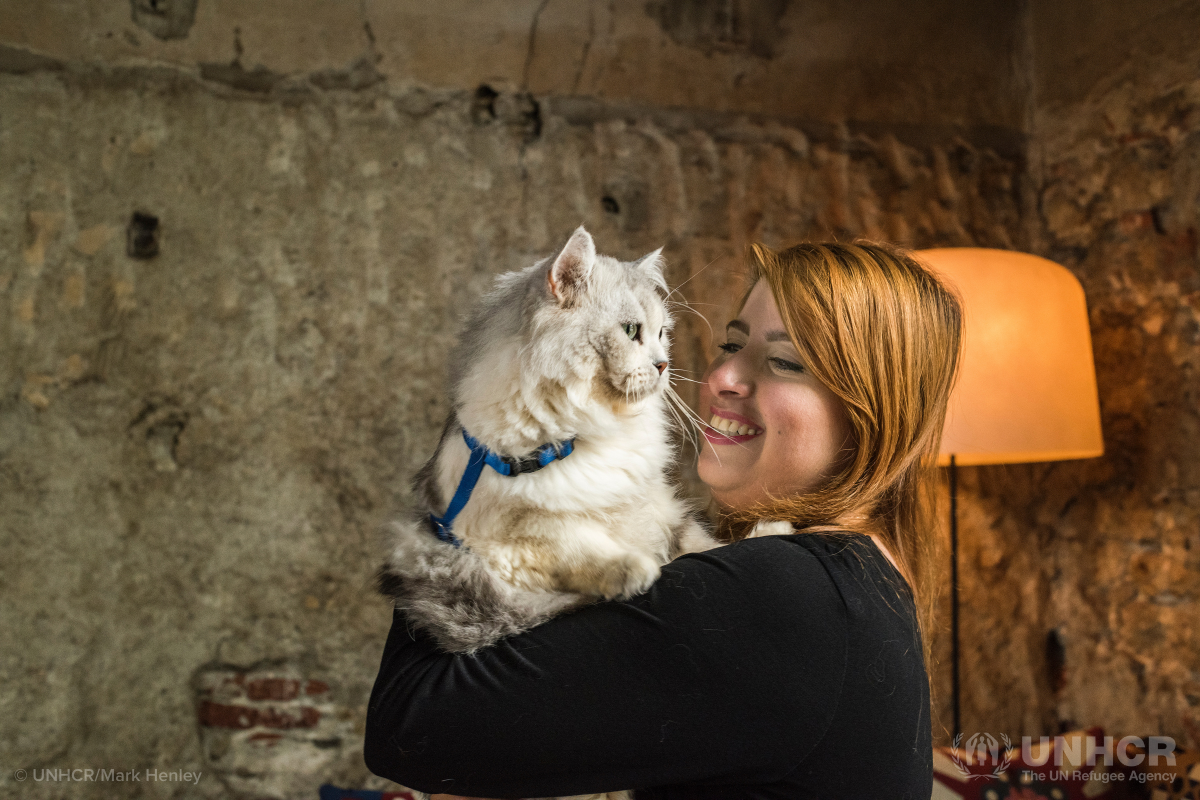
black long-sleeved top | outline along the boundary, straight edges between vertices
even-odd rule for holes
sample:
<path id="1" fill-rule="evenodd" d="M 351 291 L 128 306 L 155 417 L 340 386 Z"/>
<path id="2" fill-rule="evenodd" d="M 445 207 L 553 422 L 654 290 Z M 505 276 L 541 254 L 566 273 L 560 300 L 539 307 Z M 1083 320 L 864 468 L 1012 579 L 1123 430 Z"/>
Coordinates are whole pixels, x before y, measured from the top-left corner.
<path id="1" fill-rule="evenodd" d="M 598 602 L 470 655 L 443 653 L 396 615 L 367 712 L 365 759 L 372 772 L 422 791 L 500 798 L 561 796 L 636 788 L 638 800 L 792 798 L 930 798 L 932 767 L 929 690 L 912 600 L 905 582 L 868 537 L 834 534 L 798 534 L 751 539 L 670 562 L 649 592 L 625 602 Z"/>

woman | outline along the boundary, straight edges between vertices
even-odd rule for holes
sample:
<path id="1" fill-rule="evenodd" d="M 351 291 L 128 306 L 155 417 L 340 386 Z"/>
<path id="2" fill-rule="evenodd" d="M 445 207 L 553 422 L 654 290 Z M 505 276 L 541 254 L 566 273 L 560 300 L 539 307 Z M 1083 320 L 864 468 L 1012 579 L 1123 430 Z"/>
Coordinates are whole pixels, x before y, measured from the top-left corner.
<path id="1" fill-rule="evenodd" d="M 934 588 L 929 489 L 959 347 L 960 313 L 958 302 L 929 272 L 902 253 L 880 245 L 803 244 L 776 254 L 760 246 L 752 251 L 752 287 L 700 389 L 701 414 L 709 419 L 698 467 L 720 510 L 722 527 L 733 544 L 668 563 L 651 591 L 626 602 L 600 602 L 468 657 L 445 655 L 396 619 L 369 707 L 365 756 L 372 771 L 424 791 L 481 797 L 545 797 L 631 789 L 641 798 L 929 798 L 931 790 L 931 726 L 926 659 Z"/>

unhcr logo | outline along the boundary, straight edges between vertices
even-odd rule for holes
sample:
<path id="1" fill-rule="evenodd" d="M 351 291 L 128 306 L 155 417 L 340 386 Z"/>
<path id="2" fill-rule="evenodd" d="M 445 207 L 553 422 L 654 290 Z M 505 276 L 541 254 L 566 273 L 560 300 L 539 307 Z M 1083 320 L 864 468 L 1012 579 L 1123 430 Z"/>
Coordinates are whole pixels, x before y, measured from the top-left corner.
<path id="1" fill-rule="evenodd" d="M 1125 767 L 1139 767 L 1176 766 L 1176 744 L 1173 738 L 1164 736 L 1137 737 L 1127 736 L 1115 741 L 1113 736 L 1094 736 L 1083 734 L 1048 737 L 1022 737 L 1020 747 L 1014 747 L 1007 735 L 994 736 L 989 733 L 974 733 L 964 741 L 962 733 L 955 736 L 950 756 L 964 780 L 983 777 L 1000 777 L 1016 761 L 1016 769 L 1042 773 L 1048 767 L 1050 779 L 1086 779 L 1098 767 L 1110 767 L 1118 762 Z M 1154 780 L 1155 775 L 1138 773 L 1137 781 Z"/>
<path id="2" fill-rule="evenodd" d="M 999 776 L 1007 770 L 1013 759 L 1011 741 L 1007 735 L 1001 734 L 1002 743 L 989 733 L 975 733 L 964 742 L 962 733 L 955 736 L 953 743 L 952 759 L 967 779 L 992 776 Z M 978 771 L 979 767 L 992 767 L 991 772 Z"/>

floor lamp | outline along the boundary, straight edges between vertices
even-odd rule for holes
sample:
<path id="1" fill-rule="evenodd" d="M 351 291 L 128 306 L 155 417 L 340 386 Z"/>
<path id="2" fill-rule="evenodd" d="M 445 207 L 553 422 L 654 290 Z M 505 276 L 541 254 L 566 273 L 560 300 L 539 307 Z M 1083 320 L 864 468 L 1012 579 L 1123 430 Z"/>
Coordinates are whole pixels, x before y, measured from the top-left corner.
<path id="1" fill-rule="evenodd" d="M 964 333 L 961 369 L 951 397 L 938 465 L 949 466 L 950 505 L 952 684 L 954 736 L 962 734 L 960 707 L 961 688 L 960 677 L 957 523 L 957 466 L 1052 461 L 1102 456 L 1103 448 L 1097 390 L 1085 296 L 1079 281 L 1065 268 L 1035 255 L 984 248 L 946 248 L 918 251 L 915 255 L 958 290 L 964 309 Z"/>

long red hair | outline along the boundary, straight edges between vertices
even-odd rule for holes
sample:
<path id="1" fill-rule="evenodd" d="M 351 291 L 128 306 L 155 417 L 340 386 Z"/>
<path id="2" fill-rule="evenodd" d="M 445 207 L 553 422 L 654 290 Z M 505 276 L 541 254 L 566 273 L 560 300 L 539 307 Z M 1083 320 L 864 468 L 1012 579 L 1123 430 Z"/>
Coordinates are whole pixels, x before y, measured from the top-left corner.
<path id="1" fill-rule="evenodd" d="M 787 520 L 800 530 L 857 532 L 876 535 L 890 552 L 914 597 L 927 663 L 938 578 L 934 508 L 934 470 L 949 398 L 959 363 L 962 317 L 960 300 L 927 269 L 902 250 L 876 243 L 802 244 L 777 252 L 755 244 L 749 257 L 751 289 L 760 279 L 769 286 L 791 339 L 811 374 L 828 387 L 845 405 L 855 448 L 841 470 L 816 490 L 793 496 L 773 497 L 753 508 L 723 511 L 723 524 L 732 538 L 745 534 L 757 519 Z"/>

